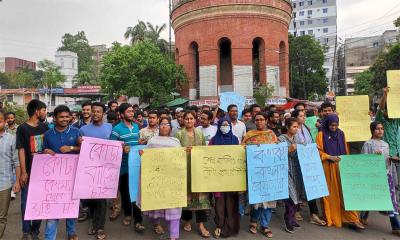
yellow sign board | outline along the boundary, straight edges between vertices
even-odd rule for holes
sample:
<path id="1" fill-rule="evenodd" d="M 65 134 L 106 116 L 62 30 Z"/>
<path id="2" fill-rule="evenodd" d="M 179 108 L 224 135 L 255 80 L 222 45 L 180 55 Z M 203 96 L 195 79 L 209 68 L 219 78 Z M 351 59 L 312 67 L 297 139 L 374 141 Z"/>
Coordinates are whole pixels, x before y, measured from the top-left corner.
<path id="1" fill-rule="evenodd" d="M 387 96 L 387 101 L 388 117 L 392 119 L 395 118 L 400 118 L 400 70 L 390 70 L 392 71 L 387 71 L 387 82 L 389 89 L 388 98 Z"/>
<path id="2" fill-rule="evenodd" d="M 191 154 L 191 182 L 192 192 L 221 192 L 242 191 L 246 191 L 246 156 L 244 147 L 239 145 L 228 145 L 224 146 L 203 146 L 193 147 Z"/>
<path id="3" fill-rule="evenodd" d="M 336 96 L 336 110 L 339 114 L 340 122 L 339 128 L 345 133 L 346 139 L 348 142 L 352 142 L 367 141 L 371 137 L 369 128 L 371 121 L 369 114 L 369 97 L 366 95 L 362 95 L 358 96 Z"/>
<path id="4" fill-rule="evenodd" d="M 187 154 L 184 148 L 156 148 L 152 149 L 145 149 L 141 161 L 141 210 L 144 211 L 175 208 L 186 207 L 187 205 Z"/>

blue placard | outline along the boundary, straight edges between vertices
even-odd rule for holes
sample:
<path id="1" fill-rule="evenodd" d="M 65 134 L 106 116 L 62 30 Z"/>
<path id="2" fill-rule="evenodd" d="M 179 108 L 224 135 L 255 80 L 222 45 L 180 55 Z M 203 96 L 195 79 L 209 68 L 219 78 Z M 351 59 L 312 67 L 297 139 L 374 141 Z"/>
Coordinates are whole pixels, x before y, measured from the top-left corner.
<path id="1" fill-rule="evenodd" d="M 220 94 L 220 107 L 223 111 L 227 112 L 227 109 L 229 105 L 234 104 L 238 106 L 239 116 L 240 118 L 243 110 L 244 110 L 246 103 L 246 98 L 243 96 L 234 92 L 225 92 Z"/>
<path id="2" fill-rule="evenodd" d="M 308 201 L 319 198 L 324 197 L 329 195 L 329 191 L 327 185 L 326 180 L 317 146 L 314 142 L 313 144 L 303 145 L 298 144 L 297 149 L 298 157 L 302 173 L 307 199 Z"/>
<path id="3" fill-rule="evenodd" d="M 272 144 L 250 145 L 246 146 L 247 157 L 248 183 L 249 203 L 254 204 L 290 198 L 289 197 L 288 182 L 288 150 L 287 143 L 281 143 L 279 144 Z"/>
<path id="4" fill-rule="evenodd" d="M 144 149 L 148 146 L 144 145 L 136 145 L 134 146 L 130 146 L 130 150 L 128 162 L 129 175 L 129 190 L 131 202 L 136 202 L 138 198 L 139 179 L 140 175 L 141 157 L 139 154 L 139 151 Z"/>

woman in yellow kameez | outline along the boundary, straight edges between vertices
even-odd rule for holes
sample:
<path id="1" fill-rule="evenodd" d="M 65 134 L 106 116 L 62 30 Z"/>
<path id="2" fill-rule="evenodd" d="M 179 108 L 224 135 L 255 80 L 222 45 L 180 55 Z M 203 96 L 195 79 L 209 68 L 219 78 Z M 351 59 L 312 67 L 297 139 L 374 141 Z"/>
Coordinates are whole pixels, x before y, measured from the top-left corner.
<path id="1" fill-rule="evenodd" d="M 338 128 L 339 124 L 339 117 L 335 114 L 331 114 L 326 117 L 323 124 L 322 129 L 318 134 L 316 140 L 322 161 L 329 192 L 329 196 L 323 198 L 322 204 L 323 210 L 328 226 L 342 227 L 343 223 L 349 224 L 352 228 L 359 229 L 366 229 L 361 223 L 357 212 L 353 211 L 345 211 L 344 206 L 339 169 L 340 156 L 349 154 L 349 152 L 344 133 Z"/>

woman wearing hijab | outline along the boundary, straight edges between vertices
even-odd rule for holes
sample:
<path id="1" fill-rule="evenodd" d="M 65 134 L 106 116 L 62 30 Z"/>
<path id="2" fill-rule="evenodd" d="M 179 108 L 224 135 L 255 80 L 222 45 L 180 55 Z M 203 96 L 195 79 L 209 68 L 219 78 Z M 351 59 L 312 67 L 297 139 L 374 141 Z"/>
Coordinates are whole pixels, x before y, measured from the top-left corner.
<path id="1" fill-rule="evenodd" d="M 168 222 L 169 228 L 169 236 L 171 240 L 175 240 L 179 239 L 179 230 L 182 208 L 173 208 L 171 209 L 163 209 L 143 212 L 143 214 L 149 216 L 153 220 L 155 233 L 160 235 L 164 233 L 164 231 L 160 223 L 160 219 L 164 219 Z M 166 117 L 161 117 L 159 121 L 159 136 L 152 137 L 147 144 L 147 148 L 160 148 L 181 147 L 179 140 L 173 137 L 169 137 L 172 129 L 170 119 Z"/>
<path id="2" fill-rule="evenodd" d="M 216 228 L 214 232 L 214 235 L 216 238 L 223 237 L 225 238 L 239 233 L 240 227 L 239 201 L 237 192 L 226 192 L 222 193 L 214 193 L 215 203 L 215 220 Z M 216 135 L 210 141 L 209 145 L 238 145 L 239 141 L 237 137 L 233 134 L 231 121 L 228 117 L 224 117 L 218 121 L 218 127 Z"/>
<path id="3" fill-rule="evenodd" d="M 294 140 L 296 144 L 304 144 L 302 145 L 311 144 L 314 142 L 309 128 L 305 125 L 306 116 L 304 111 L 299 110 L 295 110 L 292 114 L 292 115 L 297 121 L 299 125 L 297 134 L 295 135 Z M 315 224 L 321 226 L 326 226 L 326 222 L 320 219 L 319 216 L 319 211 L 317 205 L 317 200 L 319 200 L 320 199 L 309 200 L 308 203 L 310 214 L 310 223 Z M 303 220 L 303 218 L 298 211 L 296 214 L 296 220 L 300 220 L 299 221 Z"/>
<path id="4" fill-rule="evenodd" d="M 186 208 L 182 212 L 182 219 L 185 223 L 184 224 L 184 230 L 188 232 L 192 231 L 191 221 L 193 217 L 193 211 L 195 212 L 196 220 L 199 226 L 200 235 L 205 238 L 210 237 L 210 233 L 206 228 L 204 224 L 207 220 L 207 213 L 211 207 L 209 193 L 191 193 L 190 188 L 191 184 L 189 180 L 188 185 L 188 203 Z M 188 171 L 190 174 L 190 152 L 192 146 L 200 146 L 205 145 L 205 139 L 201 131 L 195 128 L 196 120 L 196 116 L 195 112 L 191 111 L 184 112 L 184 122 L 185 126 L 176 134 L 176 137 L 180 142 L 183 147 L 187 147 L 188 155 Z"/>
<path id="5" fill-rule="evenodd" d="M 272 231 L 268 228 L 271 220 L 272 214 L 272 209 L 276 207 L 276 201 L 271 201 L 258 204 L 251 205 L 251 213 L 250 226 L 249 231 L 253 234 L 257 234 L 257 226 L 259 221 L 262 229 L 262 233 L 268 238 L 272 238 L 273 236 Z M 256 144 L 270 144 L 277 143 L 278 140 L 275 134 L 272 130 L 267 130 L 266 125 L 267 116 L 261 112 L 256 114 L 254 118 L 256 127 L 256 130 L 250 130 L 246 135 L 242 143 L 247 145 Z"/>
<path id="6" fill-rule="evenodd" d="M 322 161 L 329 192 L 329 196 L 323 198 L 322 204 L 326 220 L 328 226 L 342 227 L 343 223 L 351 224 L 349 225 L 356 229 L 366 229 L 360 222 L 357 211 L 346 211 L 345 212 L 340 179 L 339 164 L 342 155 L 347 155 L 349 152 L 344 133 L 338 128 L 339 124 L 339 117 L 335 114 L 330 114 L 324 119 L 322 131 L 319 132 L 316 140 Z"/>
<path id="7" fill-rule="evenodd" d="M 389 188 L 392 202 L 393 206 L 393 211 L 388 213 L 392 229 L 392 234 L 400 237 L 400 223 L 397 216 L 399 214 L 398 209 L 398 202 L 396 198 L 396 192 L 395 185 L 393 179 L 393 175 L 396 174 L 396 169 L 394 163 L 391 161 L 393 160 L 397 161 L 397 158 L 393 159 L 390 157 L 389 150 L 389 144 L 382 140 L 384 133 L 384 125 L 380 122 L 373 122 L 370 124 L 370 128 L 372 136 L 370 140 L 364 143 L 361 153 L 364 154 L 379 154 L 384 156 L 386 161 L 386 165 L 388 181 Z M 360 215 L 363 224 L 367 225 L 368 221 L 368 212 L 362 212 Z"/>

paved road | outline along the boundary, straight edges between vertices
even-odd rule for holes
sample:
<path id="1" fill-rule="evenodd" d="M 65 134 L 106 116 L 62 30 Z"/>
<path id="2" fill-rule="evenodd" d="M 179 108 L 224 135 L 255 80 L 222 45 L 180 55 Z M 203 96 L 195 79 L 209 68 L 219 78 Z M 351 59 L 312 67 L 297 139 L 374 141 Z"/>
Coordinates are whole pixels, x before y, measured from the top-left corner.
<path id="1" fill-rule="evenodd" d="M 334 240 L 347 240 L 351 239 L 358 240 L 379 240 L 400 239 L 400 237 L 396 237 L 390 234 L 390 225 L 388 217 L 383 216 L 377 213 L 370 214 L 370 223 L 367 230 L 360 232 L 356 232 L 347 228 L 340 229 L 320 227 L 310 224 L 305 221 L 300 222 L 301 228 L 296 230 L 295 234 L 289 234 L 285 232 L 282 227 L 282 207 L 280 207 L 277 213 L 273 215 L 271 229 L 274 234 L 274 239 L 278 240 L 282 239 L 307 240 L 313 239 Z M 112 223 L 107 220 L 106 226 L 106 230 L 109 240 L 148 239 L 159 239 L 161 238 L 153 234 L 150 224 L 146 221 L 147 231 L 142 235 L 135 233 L 132 227 L 128 227 L 121 225 L 122 217 Z M 21 234 L 20 212 L 19 210 L 20 202 L 18 198 L 17 200 L 12 201 L 10 208 L 7 227 L 4 238 L 6 240 L 15 240 L 20 238 Z M 259 234 L 254 236 L 247 231 L 248 225 L 248 219 L 246 216 L 242 221 L 242 229 L 239 236 L 230 239 L 242 239 L 246 240 L 261 239 L 267 239 Z M 78 223 L 78 234 L 81 240 L 91 240 L 95 238 L 87 235 L 88 222 Z M 187 240 L 198 239 L 203 239 L 194 232 L 192 233 L 181 232 L 181 239 Z M 61 222 L 59 226 L 59 234 L 57 239 L 66 239 L 65 228 L 65 223 Z M 214 228 L 213 221 L 209 221 L 208 225 L 209 229 Z M 307 211 L 303 211 L 303 215 L 307 216 Z"/>

